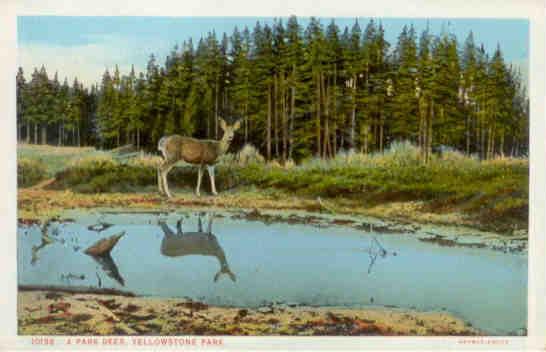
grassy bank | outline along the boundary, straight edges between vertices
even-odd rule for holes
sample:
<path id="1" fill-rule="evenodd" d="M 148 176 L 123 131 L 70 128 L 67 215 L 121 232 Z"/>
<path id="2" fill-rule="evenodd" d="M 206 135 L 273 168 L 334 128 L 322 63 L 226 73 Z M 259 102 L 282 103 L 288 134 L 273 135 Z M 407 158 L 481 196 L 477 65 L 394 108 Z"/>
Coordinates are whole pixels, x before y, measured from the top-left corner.
<path id="1" fill-rule="evenodd" d="M 524 159 L 501 159 L 481 161 L 451 151 L 435 157 L 426 165 L 421 162 L 416 148 L 406 143 L 398 143 L 382 154 L 341 154 L 329 160 L 313 159 L 307 160 L 298 165 L 289 164 L 283 167 L 274 162 L 270 163 L 258 162 L 259 158 L 243 158 L 251 162 L 241 162 L 240 156 L 226 155 L 217 167 L 217 187 L 223 193 L 212 200 L 194 198 L 190 193 L 196 183 L 196 169 L 186 165 L 180 165 L 169 174 L 170 186 L 183 195 L 173 200 L 173 204 L 188 201 L 230 205 L 247 202 L 247 208 L 264 203 L 276 203 L 275 208 L 317 208 L 317 197 L 327 201 L 339 212 L 352 211 L 382 217 L 396 217 L 419 221 L 432 221 L 470 224 L 478 227 L 507 233 L 527 228 L 528 200 L 528 161 Z M 63 167 L 56 167 L 52 172 L 56 179 L 48 186 L 48 190 L 66 191 L 93 195 L 99 193 L 106 203 L 114 203 L 127 197 L 117 194 L 148 194 L 152 202 L 163 202 L 156 192 L 157 183 L 155 167 L 159 159 L 155 157 L 141 157 L 127 161 L 119 160 L 106 153 L 100 153 L 68 160 Z M 203 182 L 204 191 L 208 191 L 208 182 Z M 23 195 L 24 200 L 33 201 Z"/>

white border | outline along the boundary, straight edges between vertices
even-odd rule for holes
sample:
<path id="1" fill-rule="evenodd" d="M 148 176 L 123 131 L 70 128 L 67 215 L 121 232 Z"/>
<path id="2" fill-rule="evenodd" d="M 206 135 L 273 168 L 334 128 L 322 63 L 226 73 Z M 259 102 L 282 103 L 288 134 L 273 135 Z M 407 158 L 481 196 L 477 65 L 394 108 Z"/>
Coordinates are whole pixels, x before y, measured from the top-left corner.
<path id="1" fill-rule="evenodd" d="M 474 1 L 440 0 L 389 0 L 375 1 L 353 0 L 282 0 L 276 1 L 228 0 L 175 1 L 159 0 L 56 0 L 1 0 L 0 5 L 0 16 L 2 29 L 0 33 L 0 83 L 0 144 L 0 156 L 7 168 L 0 184 L 0 194 L 4 195 L 0 215 L 0 239 L 0 271 L 2 275 L 0 285 L 4 290 L 0 300 L 0 309 L 3 317 L 0 321 L 0 349 L 35 349 L 26 337 L 16 337 L 16 241 L 16 164 L 15 89 L 16 57 L 16 15 L 81 15 L 106 16 L 111 15 L 168 16 L 285 16 L 293 14 L 300 16 L 346 17 L 435 17 L 526 18 L 530 19 L 530 94 L 531 100 L 530 167 L 530 212 L 528 324 L 529 337 L 525 338 L 510 338 L 510 349 L 543 350 L 545 345 L 546 319 L 545 295 L 546 271 L 545 249 L 546 245 L 546 162 L 544 105 L 545 91 L 545 13 L 543 0 L 488 0 Z M 419 350 L 462 349 L 500 350 L 503 346 L 491 345 L 478 345 L 466 346 L 457 344 L 458 337 L 441 338 L 431 337 L 419 338 L 365 337 L 299 338 L 224 337 L 227 349 L 240 349 L 311 350 L 376 349 Z"/>

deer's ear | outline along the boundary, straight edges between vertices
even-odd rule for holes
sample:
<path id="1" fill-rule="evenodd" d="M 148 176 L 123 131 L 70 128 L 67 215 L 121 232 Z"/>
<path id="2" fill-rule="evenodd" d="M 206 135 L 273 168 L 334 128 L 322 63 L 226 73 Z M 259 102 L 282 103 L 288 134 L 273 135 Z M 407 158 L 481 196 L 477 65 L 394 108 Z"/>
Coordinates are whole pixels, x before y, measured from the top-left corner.
<path id="1" fill-rule="evenodd" d="M 227 127 L 227 125 L 224 119 L 220 117 L 219 119 L 220 123 L 220 127 L 225 131 Z"/>
<path id="2" fill-rule="evenodd" d="M 233 129 L 236 130 L 238 130 L 239 129 L 241 124 L 241 120 L 239 120 L 233 125 Z"/>

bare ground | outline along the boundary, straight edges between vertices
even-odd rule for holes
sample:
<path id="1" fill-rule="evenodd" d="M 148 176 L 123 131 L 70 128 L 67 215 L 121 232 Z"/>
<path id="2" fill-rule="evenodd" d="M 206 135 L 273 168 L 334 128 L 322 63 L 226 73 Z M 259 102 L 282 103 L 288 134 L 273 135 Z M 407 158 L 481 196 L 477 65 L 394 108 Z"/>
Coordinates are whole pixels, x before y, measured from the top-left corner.
<path id="1" fill-rule="evenodd" d="M 18 327 L 20 335 L 344 335 L 480 335 L 480 332 L 463 321 L 445 312 L 423 312 L 394 308 L 376 308 L 360 309 L 275 306 L 253 309 L 217 307 L 183 299 L 162 299 L 76 293 L 75 294 L 43 291 L 18 291 Z"/>

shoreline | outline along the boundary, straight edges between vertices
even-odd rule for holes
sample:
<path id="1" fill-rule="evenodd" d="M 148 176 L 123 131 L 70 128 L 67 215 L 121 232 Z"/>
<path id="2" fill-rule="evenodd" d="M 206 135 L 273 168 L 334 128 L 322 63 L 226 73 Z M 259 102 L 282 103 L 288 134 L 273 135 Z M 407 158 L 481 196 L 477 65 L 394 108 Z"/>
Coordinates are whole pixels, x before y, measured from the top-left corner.
<path id="1" fill-rule="evenodd" d="M 483 336 L 484 332 L 445 311 L 421 311 L 410 309 L 389 307 L 351 308 L 296 306 L 288 304 L 277 304 L 255 308 L 211 306 L 201 302 L 180 298 L 157 298 L 141 296 L 132 297 L 106 294 L 70 293 L 45 290 L 28 291 L 18 290 L 18 329 L 20 335 L 183 335 L 288 336 L 370 336 Z"/>
<path id="2" fill-rule="evenodd" d="M 37 223 L 75 211 L 88 211 L 110 213 L 146 213 L 153 214 L 192 211 L 211 210 L 228 213 L 232 218 L 250 221 L 260 221 L 264 223 L 280 222 L 318 226 L 346 226 L 366 232 L 393 233 L 416 235 L 419 240 L 445 246 L 487 248 L 508 253 L 519 253 L 527 251 L 527 230 L 514 231 L 510 234 L 501 233 L 485 229 L 457 213 L 437 214 L 422 211 L 417 202 L 390 203 L 370 208 L 359 206 L 350 206 L 347 199 L 337 200 L 317 200 L 293 197 L 292 198 L 253 192 L 227 192 L 216 197 L 206 195 L 198 197 L 188 192 L 181 192 L 172 199 L 166 199 L 153 192 L 126 193 L 81 194 L 66 190 L 62 191 L 45 190 L 40 188 L 18 189 L 18 222 L 24 224 Z"/>

